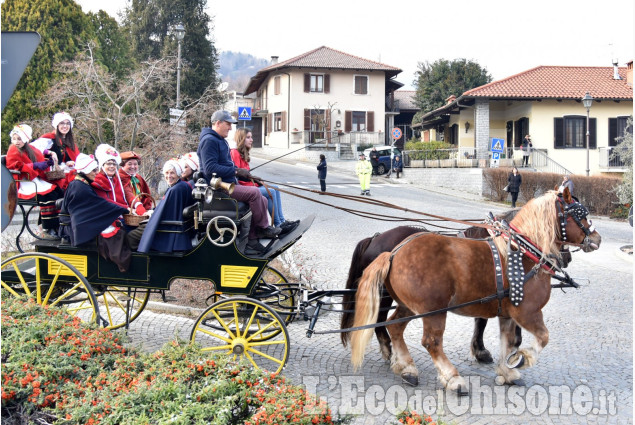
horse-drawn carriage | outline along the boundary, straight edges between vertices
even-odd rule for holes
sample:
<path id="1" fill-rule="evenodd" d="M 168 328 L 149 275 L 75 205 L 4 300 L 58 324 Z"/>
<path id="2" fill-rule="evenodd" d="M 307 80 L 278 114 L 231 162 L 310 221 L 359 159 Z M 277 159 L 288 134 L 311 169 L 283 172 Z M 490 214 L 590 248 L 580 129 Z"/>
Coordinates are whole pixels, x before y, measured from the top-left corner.
<path id="1" fill-rule="evenodd" d="M 111 328 L 126 326 L 141 314 L 152 292 L 169 290 L 172 282 L 177 278 L 208 280 L 215 302 L 196 319 L 190 338 L 205 350 L 247 358 L 256 367 L 273 371 L 282 371 L 289 354 L 288 323 L 300 316 L 310 321 L 307 337 L 317 333 L 344 332 L 343 343 L 351 342 L 354 363 L 360 364 L 371 328 L 389 328 L 379 345 L 384 355 L 392 358 L 393 369 L 408 383 L 417 385 L 417 372 L 400 336 L 406 323 L 415 318 L 424 319 L 424 339 L 441 341 L 446 311 L 483 318 L 501 317 L 501 338 L 505 340 L 498 371 L 507 383 L 518 382 L 519 376 L 513 369 L 525 358 L 530 365 L 546 342 L 542 340 L 530 350 L 516 352 L 512 325 L 518 323 L 535 335 L 546 329 L 535 322 L 548 298 L 552 277 L 562 281 L 562 286 L 576 286 L 559 265 L 559 249 L 564 245 L 578 245 L 587 250 L 597 249 L 601 240 L 585 217 L 589 212 L 566 192 L 563 196 L 550 192 L 525 206 L 510 224 L 492 219 L 476 226 L 482 236 L 483 230 L 508 241 L 501 244 L 435 233 L 410 231 L 411 236 L 367 252 L 373 255 L 358 263 L 369 267 L 353 270 L 359 259 L 354 256 L 347 289 L 315 290 L 300 283 L 291 283 L 268 263 L 299 240 L 312 224 L 314 215 L 303 219 L 297 228 L 274 243 L 267 255 L 260 258 L 243 254 L 245 227 L 251 213 L 215 186 L 201 181 L 193 192 L 196 203 L 184 211 L 184 221 L 166 223 L 171 229 L 194 230 L 195 239 L 191 250 L 171 253 L 133 253 L 130 269 L 123 274 L 115 264 L 99 256 L 96 246 L 75 247 L 55 241 L 35 241 L 35 252 L 18 255 L 2 262 L 2 287 L 14 295 L 32 294 L 40 304 L 64 306 L 70 313 Z M 330 297 L 344 297 L 342 329 L 316 333 L 315 326 L 321 310 Z M 439 347 L 427 344 L 443 382 L 461 394 L 464 384 Z M 530 302 L 520 303 L 516 287 L 510 289 L 510 282 L 538 290 L 525 292 Z M 431 267 L 435 269 L 436 283 L 427 282 Z M 473 350 L 482 348 L 482 333 L 479 342 L 476 335 Z M 438 260 L 442 245 L 446 264 Z M 426 281 L 424 289 L 409 286 Z M 414 296 L 413 291 L 427 294 L 424 298 Z M 382 297 L 382 281 L 388 289 Z M 393 262 L 399 262 L 398 269 L 390 268 Z M 483 262 L 489 252 L 492 262 Z M 387 322 L 388 311 L 396 308 Z"/>

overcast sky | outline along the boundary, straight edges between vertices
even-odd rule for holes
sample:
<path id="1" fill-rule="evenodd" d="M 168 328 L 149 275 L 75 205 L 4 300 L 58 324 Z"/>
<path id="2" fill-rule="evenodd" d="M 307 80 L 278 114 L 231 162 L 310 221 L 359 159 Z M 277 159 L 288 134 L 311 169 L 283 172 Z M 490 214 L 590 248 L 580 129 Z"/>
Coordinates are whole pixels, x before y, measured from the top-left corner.
<path id="1" fill-rule="evenodd" d="M 230 1 L 208 0 L 207 12 L 213 19 L 213 36 L 217 50 L 241 52 L 268 59 L 275 54 L 282 61 L 324 45 L 351 54 L 401 68 L 403 72 L 396 77 L 410 90 L 419 62 L 461 58 L 474 60 L 487 69 L 496 81 L 539 65 L 610 66 L 613 58 L 617 58 L 621 67 L 634 58 L 634 19 L 633 0 L 534 0 L 527 2 L 504 0 L 456 0 L 450 1 L 396 0 L 388 1 L 321 0 L 313 3 L 291 0 L 246 0 Z M 85 12 L 103 9 L 114 17 L 126 4 L 126 0 L 78 0 Z"/>

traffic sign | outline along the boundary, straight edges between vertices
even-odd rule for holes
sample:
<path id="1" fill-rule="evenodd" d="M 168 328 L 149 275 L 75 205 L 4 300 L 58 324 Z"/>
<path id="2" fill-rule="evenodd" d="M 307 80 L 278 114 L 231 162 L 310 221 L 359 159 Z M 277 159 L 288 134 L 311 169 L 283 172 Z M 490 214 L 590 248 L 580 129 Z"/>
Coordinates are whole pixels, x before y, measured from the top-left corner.
<path id="1" fill-rule="evenodd" d="M 492 155 L 492 159 L 498 161 L 500 158 L 500 152 L 493 152 Z"/>
<path id="2" fill-rule="evenodd" d="M 505 139 L 492 138 L 491 145 L 491 151 L 493 152 L 497 152 L 501 153 L 504 152 Z"/>
<path id="3" fill-rule="evenodd" d="M 393 139 L 397 140 L 401 138 L 402 136 L 402 132 L 400 128 L 396 127 L 392 129 L 392 135 Z"/>
<path id="4" fill-rule="evenodd" d="M 251 120 L 252 108 L 250 107 L 238 107 L 238 120 Z"/>

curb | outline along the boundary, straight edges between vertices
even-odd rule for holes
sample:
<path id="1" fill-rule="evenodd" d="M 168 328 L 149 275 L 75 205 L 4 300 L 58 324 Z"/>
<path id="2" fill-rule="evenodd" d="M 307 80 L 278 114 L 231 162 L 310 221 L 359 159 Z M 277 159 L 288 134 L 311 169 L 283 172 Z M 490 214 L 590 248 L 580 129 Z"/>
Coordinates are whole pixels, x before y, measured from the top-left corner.
<path id="1" fill-rule="evenodd" d="M 161 302 L 149 301 L 146 306 L 145 309 L 160 313 L 185 315 L 191 317 L 197 317 L 201 315 L 206 309 L 195 308 L 183 306 Z"/>
<path id="2" fill-rule="evenodd" d="M 615 249 L 615 255 L 620 258 L 628 262 L 633 263 L 633 253 L 629 254 L 624 252 L 621 248 L 627 247 L 630 246 L 632 249 L 632 245 L 627 245 L 626 246 Z"/>

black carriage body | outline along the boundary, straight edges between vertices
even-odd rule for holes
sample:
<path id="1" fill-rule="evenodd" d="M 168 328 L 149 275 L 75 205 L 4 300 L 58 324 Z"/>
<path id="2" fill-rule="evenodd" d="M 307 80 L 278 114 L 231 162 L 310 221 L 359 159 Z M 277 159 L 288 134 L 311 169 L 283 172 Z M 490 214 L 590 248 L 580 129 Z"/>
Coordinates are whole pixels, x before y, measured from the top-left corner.
<path id="1" fill-rule="evenodd" d="M 133 252 L 129 270 L 121 273 L 116 264 L 99 256 L 96 245 L 76 247 L 62 244 L 56 241 L 35 241 L 35 251 L 51 254 L 70 263 L 84 276 L 91 285 L 119 286 L 159 290 L 169 290 L 171 282 L 176 279 L 196 279 L 209 281 L 216 292 L 237 295 L 250 295 L 268 263 L 295 243 L 311 225 L 316 216 L 312 215 L 303 220 L 296 229 L 276 242 L 265 258 L 249 257 L 240 252 L 235 242 L 225 247 L 214 245 L 203 233 L 197 245 L 188 251 L 167 253 L 156 252 L 144 253 Z"/>
<path id="2" fill-rule="evenodd" d="M 93 286 L 100 285 L 133 287 L 147 289 L 168 290 L 172 281 L 179 278 L 207 280 L 212 284 L 216 291 L 233 294 L 250 294 L 269 260 L 245 257 L 233 244 L 226 247 L 219 247 L 211 243 L 207 238 L 203 238 L 192 250 L 186 252 L 164 253 L 157 252 L 143 253 L 133 252 L 129 270 L 122 273 L 114 263 L 100 256 L 96 247 L 76 247 L 43 241 L 36 242 L 36 251 L 50 254 L 67 261 L 78 269 Z"/>

